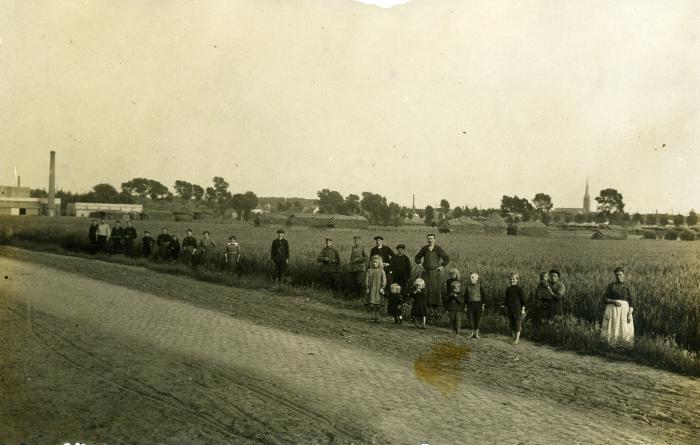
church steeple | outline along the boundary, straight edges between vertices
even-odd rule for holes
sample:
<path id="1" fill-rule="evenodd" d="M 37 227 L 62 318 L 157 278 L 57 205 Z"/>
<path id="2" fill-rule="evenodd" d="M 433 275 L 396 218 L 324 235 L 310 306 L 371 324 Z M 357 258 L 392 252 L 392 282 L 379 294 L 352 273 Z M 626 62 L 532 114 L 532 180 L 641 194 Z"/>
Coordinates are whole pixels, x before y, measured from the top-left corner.
<path id="1" fill-rule="evenodd" d="M 590 213 L 590 203 L 589 186 L 589 182 L 587 177 L 586 182 L 586 187 L 584 196 L 583 201 L 583 209 L 584 213 Z"/>

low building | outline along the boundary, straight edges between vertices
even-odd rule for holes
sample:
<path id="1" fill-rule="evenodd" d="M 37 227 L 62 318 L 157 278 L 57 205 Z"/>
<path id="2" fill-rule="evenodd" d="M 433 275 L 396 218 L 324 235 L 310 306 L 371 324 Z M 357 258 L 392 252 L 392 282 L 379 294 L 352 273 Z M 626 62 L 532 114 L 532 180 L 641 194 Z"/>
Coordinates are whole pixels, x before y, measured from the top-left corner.
<path id="1" fill-rule="evenodd" d="M 77 203 L 68 203 L 66 209 L 66 216 L 89 217 L 91 213 L 95 212 L 118 213 L 143 213 L 143 205 L 139 204 L 100 203 L 75 202 Z"/>
<path id="2" fill-rule="evenodd" d="M 8 186 L 0 186 L 0 215 L 23 216 L 23 215 L 32 216 L 46 215 L 48 203 L 48 198 L 34 198 L 30 196 L 30 188 L 26 187 Z M 55 208 L 60 208 L 61 198 L 55 198 L 54 201 Z"/>

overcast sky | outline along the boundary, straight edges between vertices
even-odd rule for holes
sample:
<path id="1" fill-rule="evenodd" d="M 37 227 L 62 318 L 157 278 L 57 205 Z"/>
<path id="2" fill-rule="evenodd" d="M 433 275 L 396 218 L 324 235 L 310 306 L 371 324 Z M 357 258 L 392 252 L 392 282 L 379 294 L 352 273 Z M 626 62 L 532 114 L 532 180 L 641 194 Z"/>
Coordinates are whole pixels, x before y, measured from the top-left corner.
<path id="1" fill-rule="evenodd" d="M 349 0 L 61 1 L 1 0 L 0 9 L 0 184 L 13 184 L 15 164 L 25 186 L 47 187 L 49 149 L 57 151 L 57 186 L 70 191 L 86 191 L 99 181 L 118 185 L 136 176 L 156 179 L 170 187 L 177 178 L 209 186 L 214 175 L 226 177 L 234 192 L 252 190 L 260 196 L 314 197 L 321 188 L 337 189 L 344 195 L 373 190 L 407 206 L 415 192 L 418 207 L 436 203 L 444 196 L 454 205 L 498 207 L 502 194 L 532 197 L 538 192 L 550 193 L 556 207 L 580 206 L 587 176 L 594 198 L 603 187 L 619 189 L 630 211 L 700 210 L 700 115 L 700 1 L 513 1 L 415 0 L 386 9 Z"/>

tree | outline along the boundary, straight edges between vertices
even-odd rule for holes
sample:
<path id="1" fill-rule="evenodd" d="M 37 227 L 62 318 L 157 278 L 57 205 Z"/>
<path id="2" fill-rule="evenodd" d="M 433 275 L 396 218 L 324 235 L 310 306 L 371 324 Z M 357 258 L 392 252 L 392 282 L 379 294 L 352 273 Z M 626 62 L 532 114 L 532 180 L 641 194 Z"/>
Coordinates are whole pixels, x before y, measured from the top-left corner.
<path id="1" fill-rule="evenodd" d="M 642 223 L 643 221 L 643 216 L 637 212 L 632 215 L 631 220 L 636 223 Z"/>
<path id="2" fill-rule="evenodd" d="M 337 213 L 341 210 L 344 203 L 344 200 L 341 194 L 337 191 L 332 191 L 325 188 L 317 192 L 318 200 L 317 200 L 319 207 L 319 212 L 327 214 Z"/>
<path id="3" fill-rule="evenodd" d="M 278 201 L 276 205 L 278 211 L 283 212 L 287 211 L 291 208 L 292 204 L 291 202 Z"/>
<path id="4" fill-rule="evenodd" d="M 250 212 L 258 206 L 258 197 L 254 192 L 250 191 L 246 191 L 244 195 L 245 200 L 244 219 L 247 220 L 250 218 Z"/>
<path id="5" fill-rule="evenodd" d="M 149 180 L 149 184 L 148 193 L 149 197 L 153 200 L 162 199 L 169 195 L 169 191 L 167 187 L 158 181 L 154 180 Z"/>
<path id="6" fill-rule="evenodd" d="M 257 207 L 258 203 L 258 199 L 256 195 L 252 191 L 248 191 L 244 194 L 238 193 L 233 195 L 230 200 L 230 204 L 236 211 L 238 220 L 244 219 L 247 220 L 249 219 L 252 210 Z"/>
<path id="7" fill-rule="evenodd" d="M 443 198 L 440 202 L 440 211 L 443 216 L 443 218 L 447 219 L 450 208 L 450 205 L 449 201 Z"/>
<path id="8" fill-rule="evenodd" d="M 656 214 L 648 214 L 646 215 L 646 219 L 645 221 L 647 225 L 657 225 L 658 223 L 658 218 Z"/>
<path id="9" fill-rule="evenodd" d="M 662 226 L 666 226 L 668 224 L 668 220 L 669 218 L 667 214 L 663 213 L 664 214 L 658 214 L 658 224 Z"/>
<path id="10" fill-rule="evenodd" d="M 385 197 L 381 196 L 381 195 L 369 192 L 362 192 L 362 198 L 360 202 L 363 211 L 365 211 L 369 216 L 370 223 L 374 224 L 378 224 L 384 220 L 384 215 L 386 215 L 388 210 L 388 205 Z"/>
<path id="11" fill-rule="evenodd" d="M 425 215 L 424 220 L 426 225 L 431 226 L 435 224 L 434 218 L 435 216 L 434 212 L 435 213 L 434 209 L 432 206 L 428 205 L 425 209 Z"/>
<path id="12" fill-rule="evenodd" d="M 462 208 L 459 206 L 458 206 L 454 208 L 453 213 L 453 218 L 461 218 L 463 215 L 464 217 L 464 212 Z"/>
<path id="13" fill-rule="evenodd" d="M 213 204 L 216 203 L 216 192 L 214 188 L 212 187 L 207 187 L 205 190 L 205 200 L 208 202 Z"/>
<path id="14" fill-rule="evenodd" d="M 585 222 L 585 215 L 581 213 L 577 213 L 574 217 L 574 222 L 579 223 L 579 224 Z"/>
<path id="15" fill-rule="evenodd" d="M 542 193 L 537 193 L 532 201 L 535 207 L 541 216 L 548 214 L 553 207 L 553 204 L 551 198 L 548 194 Z"/>
<path id="16" fill-rule="evenodd" d="M 673 217 L 673 222 L 676 227 L 678 227 L 685 224 L 685 216 L 681 214 L 678 214 Z"/>
<path id="17" fill-rule="evenodd" d="M 606 213 L 602 212 L 595 214 L 595 222 L 600 223 L 604 223 L 608 222 L 607 215 Z"/>
<path id="18" fill-rule="evenodd" d="M 514 213 L 523 214 L 527 213 L 533 209 L 533 207 L 526 198 L 519 198 L 516 194 L 512 197 L 505 195 L 503 195 L 500 208 L 503 217 L 510 213 Z"/>
<path id="19" fill-rule="evenodd" d="M 204 196 L 205 193 L 204 188 L 199 185 L 195 184 L 192 184 L 192 191 L 195 201 L 201 201 Z"/>
<path id="20" fill-rule="evenodd" d="M 686 220 L 687 225 L 689 226 L 693 226 L 697 224 L 698 222 L 698 217 L 695 211 L 694 210 L 690 210 L 689 214 Z"/>
<path id="21" fill-rule="evenodd" d="M 133 196 L 138 196 L 142 198 L 146 198 L 150 191 L 151 184 L 151 180 L 146 178 L 135 178 L 127 182 L 121 184 L 122 191 L 129 194 Z"/>
<path id="22" fill-rule="evenodd" d="M 214 186 L 207 188 L 207 199 L 211 202 L 216 203 L 219 214 L 224 215 L 227 208 L 229 207 L 232 196 L 228 189 L 229 187 L 229 183 L 225 181 L 223 177 L 214 176 L 212 181 Z"/>
<path id="23" fill-rule="evenodd" d="M 186 201 L 189 200 L 193 197 L 193 184 L 186 181 L 180 180 L 176 180 L 174 186 L 175 195 L 179 198 Z"/>
<path id="24" fill-rule="evenodd" d="M 400 205 L 394 202 L 390 202 L 387 208 L 388 220 L 386 223 L 393 226 L 400 226 L 402 222 L 402 219 L 400 215 L 401 211 Z"/>
<path id="25" fill-rule="evenodd" d="M 346 198 L 342 206 L 342 213 L 348 215 L 358 214 L 361 213 L 361 209 L 360 198 L 358 195 L 353 194 L 349 194 Z"/>
<path id="26" fill-rule="evenodd" d="M 304 209 L 303 208 L 300 202 L 300 201 L 296 200 L 295 202 L 294 200 L 293 207 L 294 211 L 299 212 L 300 212 Z"/>
<path id="27" fill-rule="evenodd" d="M 615 189 L 608 188 L 601 191 L 599 196 L 595 198 L 598 204 L 597 207 L 598 211 L 606 214 L 606 216 L 612 213 L 623 213 L 625 205 L 623 201 L 623 196 Z"/>
<path id="28" fill-rule="evenodd" d="M 119 193 L 112 185 L 105 183 L 101 183 L 94 186 L 92 191 L 90 195 L 92 200 L 96 202 L 109 203 L 114 203 L 119 201 Z"/>
<path id="29" fill-rule="evenodd" d="M 472 209 L 471 214 L 472 217 L 476 217 L 480 216 L 480 214 L 479 210 L 476 206 Z"/>

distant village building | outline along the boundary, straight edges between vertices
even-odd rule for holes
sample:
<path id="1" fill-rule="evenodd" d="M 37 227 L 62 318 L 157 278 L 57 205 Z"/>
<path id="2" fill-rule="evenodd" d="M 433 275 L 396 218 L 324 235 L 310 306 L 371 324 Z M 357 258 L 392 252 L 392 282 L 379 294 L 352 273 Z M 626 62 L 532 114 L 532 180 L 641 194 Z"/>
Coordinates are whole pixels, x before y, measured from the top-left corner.
<path id="1" fill-rule="evenodd" d="M 48 198 L 32 198 L 30 194 L 31 191 L 29 187 L 11 186 L 0 186 L 0 215 L 22 216 L 20 215 L 35 216 L 47 214 L 49 206 L 48 205 L 49 201 Z M 53 203 L 55 208 L 60 208 L 61 198 L 54 198 Z"/>
<path id="2" fill-rule="evenodd" d="M 90 217 L 90 214 L 94 212 L 115 213 L 143 213 L 143 205 L 139 204 L 102 203 L 77 202 L 75 203 L 68 203 L 66 207 L 66 216 L 85 217 Z"/>
<path id="3" fill-rule="evenodd" d="M 589 183 L 587 178 L 586 183 L 585 193 L 583 199 L 583 208 L 554 208 L 551 213 L 557 213 L 574 215 L 581 214 L 587 214 L 591 213 L 590 204 Z"/>

